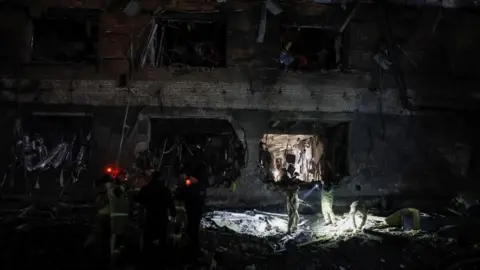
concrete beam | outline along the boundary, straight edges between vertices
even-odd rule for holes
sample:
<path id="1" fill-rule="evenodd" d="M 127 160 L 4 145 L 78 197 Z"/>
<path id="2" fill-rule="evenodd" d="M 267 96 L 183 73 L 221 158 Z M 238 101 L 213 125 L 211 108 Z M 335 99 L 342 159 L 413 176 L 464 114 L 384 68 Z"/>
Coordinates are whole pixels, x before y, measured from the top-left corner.
<path id="1" fill-rule="evenodd" d="M 31 92 L 21 91 L 17 99 L 14 89 L 31 89 L 33 80 L 23 79 L 19 80 L 11 79 L 1 79 L 0 84 L 3 89 L 2 95 L 4 99 L 24 103 L 65 104 L 105 106 L 126 105 L 129 101 L 131 105 L 148 106 L 181 107 L 223 109 L 256 109 L 274 111 L 305 111 L 312 112 L 316 111 L 333 112 L 359 112 L 372 113 L 377 112 L 377 95 L 368 90 L 368 81 L 363 74 L 345 74 L 341 73 L 321 74 L 300 74 L 282 73 L 276 78 L 263 79 L 261 84 L 255 83 L 256 89 L 252 89 L 251 78 L 240 69 L 224 69 L 207 72 L 194 72 L 178 75 L 174 72 L 167 76 L 152 76 L 132 82 L 130 90 L 117 87 L 117 81 L 101 79 L 95 80 L 80 79 L 74 80 L 65 80 L 36 78 L 34 88 L 43 90 Z M 384 93 L 383 104 L 386 113 L 398 114 L 402 111 L 396 100 L 396 91 L 392 89 L 386 89 Z"/>
<path id="2" fill-rule="evenodd" d="M 61 80 L 55 78 L 67 78 L 54 73 L 54 69 L 46 69 L 40 73 L 29 72 L 23 77 L 28 79 L 16 79 L 5 77 L 0 80 L 1 97 L 5 100 L 25 103 L 108 106 L 122 106 L 128 104 L 135 106 L 150 106 L 184 108 L 202 108 L 230 110 L 263 110 L 272 111 L 348 113 L 377 113 L 381 111 L 385 114 L 405 114 L 398 101 L 398 92 L 391 78 L 384 78 L 382 94 L 370 91 L 371 79 L 368 73 L 312 73 L 294 74 L 262 69 L 254 70 L 255 80 L 244 69 L 236 68 L 226 68 L 205 71 L 173 70 L 152 69 L 139 72 L 135 81 L 131 81 L 130 89 L 117 87 L 117 80 L 107 78 L 87 79 L 89 73 L 71 75 L 75 79 Z M 419 106 L 442 106 L 455 109 L 478 109 L 478 94 L 474 93 L 479 82 L 475 81 L 463 82 L 455 82 L 445 79 L 428 80 L 424 78 L 407 78 L 412 104 Z M 90 72 L 91 78 L 96 78 Z"/>

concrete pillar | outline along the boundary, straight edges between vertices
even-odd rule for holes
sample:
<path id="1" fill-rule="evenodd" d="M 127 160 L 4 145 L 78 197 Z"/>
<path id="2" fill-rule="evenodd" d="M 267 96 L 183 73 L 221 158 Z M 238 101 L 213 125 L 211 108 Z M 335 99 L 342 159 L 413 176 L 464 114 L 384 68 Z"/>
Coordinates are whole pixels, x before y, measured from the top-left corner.
<path id="1" fill-rule="evenodd" d="M 277 191 L 269 190 L 260 178 L 259 159 L 259 143 L 262 137 L 267 130 L 270 117 L 267 113 L 251 111 L 253 112 L 243 112 L 233 115 L 234 118 L 245 132 L 247 153 L 247 158 L 246 167 L 242 170 L 242 174 L 239 180 L 237 180 L 237 186 L 235 192 L 235 197 L 239 202 L 243 202 L 248 205 L 274 204 L 282 202 L 284 199 L 282 195 Z"/>

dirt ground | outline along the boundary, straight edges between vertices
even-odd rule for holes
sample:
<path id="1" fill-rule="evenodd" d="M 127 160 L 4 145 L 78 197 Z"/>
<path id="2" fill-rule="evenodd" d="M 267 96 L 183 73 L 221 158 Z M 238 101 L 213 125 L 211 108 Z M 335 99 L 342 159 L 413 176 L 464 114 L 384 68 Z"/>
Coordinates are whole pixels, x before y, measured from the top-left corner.
<path id="1" fill-rule="evenodd" d="M 441 237 L 435 234 L 419 233 L 406 234 L 400 231 L 387 229 L 379 226 L 369 228 L 368 232 L 349 232 L 331 239 L 324 238 L 314 243 L 302 246 L 287 244 L 285 250 L 275 251 L 271 245 L 282 235 L 276 237 L 258 237 L 242 234 L 223 228 L 210 228 L 202 230 L 203 247 L 207 254 L 207 263 L 188 269 L 266 269 L 303 269 L 307 270 L 320 269 L 335 269 L 339 270 L 354 269 L 372 270 L 377 269 L 480 269 L 480 248 L 475 242 Z M 0 220 L 0 237 L 1 241 L 0 269 L 71 269 L 76 270 L 109 268 L 108 261 L 97 254 L 95 248 L 84 248 L 83 244 L 92 228 L 92 219 L 86 212 L 69 209 L 66 214 L 52 213 L 47 211 L 34 215 L 23 215 L 17 210 L 3 211 Z M 123 254 L 123 262 L 119 269 L 138 269 L 138 255 L 133 249 Z M 169 258 L 177 258 L 177 265 L 173 264 L 169 269 L 186 269 L 181 260 L 181 250 L 176 254 L 171 254 Z M 453 264 L 462 260 L 470 262 L 470 266 Z M 164 265 L 162 256 L 158 256 L 158 265 Z M 211 267 L 214 260 L 216 268 Z"/>

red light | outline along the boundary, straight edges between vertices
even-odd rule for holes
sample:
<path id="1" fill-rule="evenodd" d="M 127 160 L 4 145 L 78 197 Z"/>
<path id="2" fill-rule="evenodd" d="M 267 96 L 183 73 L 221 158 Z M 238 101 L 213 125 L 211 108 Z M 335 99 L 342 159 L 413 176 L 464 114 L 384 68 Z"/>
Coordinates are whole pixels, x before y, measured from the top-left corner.
<path id="1" fill-rule="evenodd" d="M 191 185 L 191 182 L 189 178 L 188 180 L 187 178 L 186 183 L 187 186 Z"/>
<path id="2" fill-rule="evenodd" d="M 104 170 L 105 170 L 105 173 L 109 175 L 114 179 L 121 174 L 122 170 L 116 166 L 112 165 L 107 165 Z M 123 175 L 121 175 L 122 177 L 123 179 Z M 126 174 L 125 177 L 126 179 Z"/>

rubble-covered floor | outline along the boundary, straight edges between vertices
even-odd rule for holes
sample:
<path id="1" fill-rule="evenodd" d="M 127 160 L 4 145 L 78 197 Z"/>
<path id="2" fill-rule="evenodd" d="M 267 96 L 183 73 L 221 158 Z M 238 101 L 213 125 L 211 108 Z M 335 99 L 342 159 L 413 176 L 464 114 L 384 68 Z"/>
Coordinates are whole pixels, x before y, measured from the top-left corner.
<path id="1" fill-rule="evenodd" d="M 285 236 L 286 224 L 286 216 L 265 214 L 258 211 L 249 211 L 241 213 L 214 211 L 205 214 L 202 224 L 203 248 L 216 260 L 216 269 L 369 269 L 479 269 L 474 266 L 458 268 L 446 268 L 447 265 L 462 259 L 480 258 L 480 250 L 474 242 L 440 237 L 436 235 L 419 232 L 415 233 L 405 233 L 399 230 L 385 227 L 380 218 L 370 217 L 366 226 L 366 232 L 353 232 L 344 218 L 340 218 L 336 227 L 323 225 L 316 216 L 302 216 L 299 232 L 292 236 Z M 94 250 L 84 248 L 83 244 L 91 229 L 91 211 L 87 208 L 66 206 L 57 208 L 52 211 L 39 211 L 35 214 L 27 214 L 21 215 L 22 211 L 2 208 L 0 220 L 0 232 L 1 246 L 0 269 L 99 269 L 107 266 L 94 256 Z M 129 253 L 127 261 L 130 269 L 134 269 L 135 253 Z M 479 262 L 473 260 L 471 264 L 480 266 Z M 185 269 L 179 266 L 170 269 Z"/>
<path id="2" fill-rule="evenodd" d="M 447 269 L 446 266 L 461 259 L 476 257 L 480 257 L 480 250 L 475 243 L 461 243 L 457 239 L 440 237 L 436 235 L 423 232 L 405 232 L 395 228 L 388 228 L 380 217 L 369 216 L 364 231 L 354 231 L 350 222 L 346 216 L 340 217 L 337 226 L 326 226 L 315 216 L 302 216 L 300 230 L 293 236 L 286 236 L 287 221 L 285 216 L 263 214 L 259 211 L 248 211 L 244 213 L 213 212 L 206 214 L 202 224 L 205 229 L 206 246 L 213 252 L 217 253 L 218 265 L 230 265 L 231 269 L 245 269 L 254 264 L 256 269 Z M 464 269 L 480 269 L 480 260 L 476 264 L 479 268 L 461 268 Z"/>

